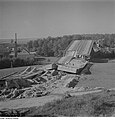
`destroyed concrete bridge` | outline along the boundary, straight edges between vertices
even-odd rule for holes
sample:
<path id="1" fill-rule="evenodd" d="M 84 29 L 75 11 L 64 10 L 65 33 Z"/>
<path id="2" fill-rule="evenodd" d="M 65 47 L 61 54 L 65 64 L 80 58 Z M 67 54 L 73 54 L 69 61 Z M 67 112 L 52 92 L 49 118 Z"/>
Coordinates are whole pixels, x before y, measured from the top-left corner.
<path id="1" fill-rule="evenodd" d="M 58 70 L 66 71 L 67 72 L 76 73 L 80 70 L 85 67 L 88 62 L 88 60 L 90 57 L 90 55 L 93 48 L 94 51 L 99 49 L 96 44 L 96 41 L 92 40 L 75 40 L 74 42 L 73 40 L 65 51 L 64 56 L 60 58 L 57 62 L 58 68 Z"/>

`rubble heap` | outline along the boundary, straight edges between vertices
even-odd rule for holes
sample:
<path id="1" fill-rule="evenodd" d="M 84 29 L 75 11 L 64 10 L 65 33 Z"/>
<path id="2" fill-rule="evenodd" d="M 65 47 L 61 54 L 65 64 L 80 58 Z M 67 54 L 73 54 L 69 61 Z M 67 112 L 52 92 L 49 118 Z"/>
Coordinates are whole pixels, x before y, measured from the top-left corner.
<path id="1" fill-rule="evenodd" d="M 56 80 L 61 80 L 61 77 L 67 74 L 64 73 L 64 72 L 56 70 L 44 70 L 40 71 L 38 69 L 36 73 L 36 71 L 30 74 L 27 73 L 31 71 L 23 72 L 25 71 L 21 72 L 24 74 L 20 74 L 22 73 L 12 76 L 11 76 L 8 78 L 4 79 L 5 83 L 5 87 L 4 88 L 0 90 L 0 98 L 1 100 L 6 99 L 21 98 L 38 97 L 46 95 L 50 93 L 54 88 L 58 87 L 57 83 L 58 81 Z"/>
<path id="2" fill-rule="evenodd" d="M 72 89 L 72 90 L 76 90 L 80 91 L 81 88 L 76 88 L 79 81 L 80 75 L 75 74 L 71 74 L 60 70 L 54 69 L 48 69 L 42 68 L 44 69 L 38 69 L 34 67 L 33 70 L 31 67 L 27 67 L 26 70 L 22 71 L 22 72 L 11 76 L 4 79 L 2 81 L 4 80 L 5 82 L 4 88 L 1 88 L 0 91 L 0 100 L 13 99 L 15 98 L 19 99 L 24 98 L 39 97 L 50 94 L 55 94 L 57 90 L 58 91 L 63 91 L 62 93 Z M 55 69 L 55 66 L 54 67 Z"/>

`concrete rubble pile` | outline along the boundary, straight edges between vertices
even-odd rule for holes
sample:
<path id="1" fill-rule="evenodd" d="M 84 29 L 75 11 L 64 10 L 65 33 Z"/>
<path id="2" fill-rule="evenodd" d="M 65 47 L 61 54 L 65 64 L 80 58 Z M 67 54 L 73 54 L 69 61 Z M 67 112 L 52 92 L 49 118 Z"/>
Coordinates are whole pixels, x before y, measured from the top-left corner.
<path id="1" fill-rule="evenodd" d="M 58 92 L 63 91 L 65 92 L 69 90 L 79 91 L 90 90 L 87 86 L 87 88 L 78 88 L 77 85 L 81 76 L 76 74 L 71 74 L 60 70 L 54 69 L 49 69 L 41 68 L 43 69 L 38 69 L 34 67 L 33 70 L 31 67 L 27 67 L 26 70 L 25 70 L 21 72 L 10 76 L 3 79 L 5 81 L 5 85 L 3 89 L 0 89 L 0 100 L 12 99 L 16 98 L 19 99 L 24 98 L 39 97 L 50 94 L 55 94 L 57 90 Z"/>
<path id="2" fill-rule="evenodd" d="M 29 75 L 27 71 L 25 74 L 25 75 L 20 73 L 16 75 L 11 76 L 3 80 L 5 80 L 5 85 L 4 89 L 1 89 L 0 92 L 0 100 L 10 99 L 17 98 L 25 98 L 34 97 L 38 97 L 42 96 L 47 95 L 55 88 L 58 87 L 58 83 L 62 76 L 67 75 L 64 72 L 56 70 L 45 70 L 39 71 L 39 69 L 36 73 L 36 71 L 30 74 Z M 24 73 L 24 72 L 25 71 L 21 72 Z M 27 77 L 28 76 L 30 77 Z"/>

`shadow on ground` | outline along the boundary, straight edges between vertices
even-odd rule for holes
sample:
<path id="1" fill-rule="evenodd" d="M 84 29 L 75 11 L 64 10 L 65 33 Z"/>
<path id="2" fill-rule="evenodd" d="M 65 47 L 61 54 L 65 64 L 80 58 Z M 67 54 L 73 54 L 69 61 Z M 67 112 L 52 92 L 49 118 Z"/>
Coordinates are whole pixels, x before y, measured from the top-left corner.
<path id="1" fill-rule="evenodd" d="M 95 59 L 91 59 L 90 62 L 97 63 L 108 63 L 108 59 L 105 59 L 97 58 Z"/>
<path id="2" fill-rule="evenodd" d="M 108 59 L 105 59 L 97 58 L 95 59 L 91 59 L 90 62 L 97 63 L 108 63 Z"/>
<path id="3" fill-rule="evenodd" d="M 80 74 L 88 74 L 86 75 L 90 74 L 91 74 L 91 73 L 90 69 L 93 64 L 94 63 L 88 63 L 85 67 L 81 72 Z"/>

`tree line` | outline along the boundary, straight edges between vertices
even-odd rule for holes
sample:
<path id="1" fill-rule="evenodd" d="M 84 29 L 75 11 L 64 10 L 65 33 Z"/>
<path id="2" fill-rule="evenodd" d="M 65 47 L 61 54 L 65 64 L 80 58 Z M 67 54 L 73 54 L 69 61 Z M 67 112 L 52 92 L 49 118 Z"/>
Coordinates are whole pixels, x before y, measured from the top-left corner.
<path id="1" fill-rule="evenodd" d="M 36 63 L 35 64 L 34 59 L 27 59 L 15 58 L 11 59 L 9 58 L 4 58 L 0 60 L 0 69 L 8 68 L 15 67 L 19 67 L 26 66 L 35 65 Z"/>
<path id="2" fill-rule="evenodd" d="M 61 37 L 50 37 L 50 36 L 46 38 L 40 38 L 36 40 L 32 40 L 27 43 L 27 47 L 29 51 L 36 51 L 38 55 L 45 56 L 62 56 L 64 51 L 71 42 L 73 40 L 90 40 L 88 39 L 95 40 L 99 40 L 100 38 L 101 42 L 101 47 L 111 47 L 109 48 L 114 47 L 115 41 L 115 34 L 83 34 L 81 35 L 77 34 L 75 35 L 65 35 Z"/>

